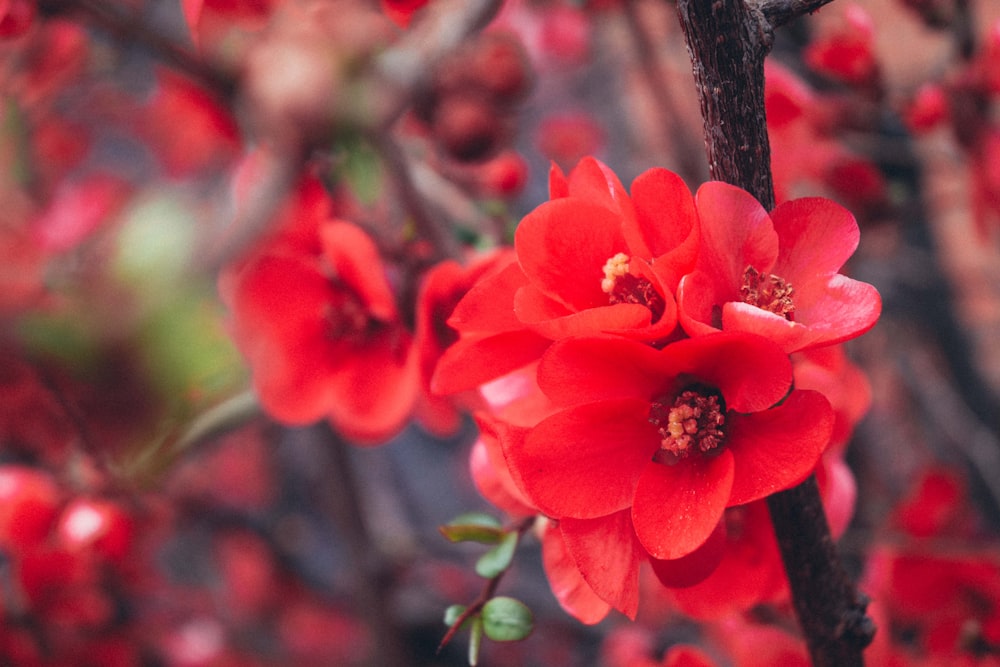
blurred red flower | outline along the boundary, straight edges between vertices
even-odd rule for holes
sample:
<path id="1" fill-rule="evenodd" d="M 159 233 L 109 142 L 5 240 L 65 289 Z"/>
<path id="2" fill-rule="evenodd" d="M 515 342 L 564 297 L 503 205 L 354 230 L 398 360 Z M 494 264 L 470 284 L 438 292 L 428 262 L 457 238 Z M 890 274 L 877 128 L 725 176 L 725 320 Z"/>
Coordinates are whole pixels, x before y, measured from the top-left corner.
<path id="1" fill-rule="evenodd" d="M 221 292 L 231 311 L 233 338 L 250 363 L 254 387 L 265 410 L 280 421 L 292 424 L 307 424 L 327 416 L 335 428 L 352 441 L 373 444 L 386 440 L 404 425 L 413 407 L 419 384 L 419 371 L 409 331 L 402 325 L 377 247 L 361 228 L 345 221 L 328 220 L 319 224 L 320 256 L 291 251 L 294 245 L 275 243 L 275 252 L 261 252 L 222 277 Z"/>

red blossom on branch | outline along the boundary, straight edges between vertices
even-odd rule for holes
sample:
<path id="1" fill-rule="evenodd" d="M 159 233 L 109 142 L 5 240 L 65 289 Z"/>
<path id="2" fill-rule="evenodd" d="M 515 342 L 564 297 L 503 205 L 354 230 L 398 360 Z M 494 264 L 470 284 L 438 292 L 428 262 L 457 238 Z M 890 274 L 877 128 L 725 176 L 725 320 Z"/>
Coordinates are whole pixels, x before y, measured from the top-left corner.
<path id="1" fill-rule="evenodd" d="M 720 330 L 753 332 L 771 339 L 788 352 L 837 343 L 860 335 L 873 327 L 881 311 L 881 299 L 874 286 L 848 278 L 838 272 L 859 244 L 859 226 L 849 211 L 827 199 L 805 198 L 782 203 L 770 215 L 748 192 L 721 182 L 708 182 L 699 189 L 696 199 L 702 234 L 697 269 L 683 278 L 678 289 L 679 321 L 689 335 L 696 336 Z"/>
<path id="2" fill-rule="evenodd" d="M 505 450 L 512 469 L 530 498 L 548 515 L 556 518 L 597 519 L 630 508 L 636 536 L 654 558 L 675 559 L 691 553 L 711 535 L 727 507 L 744 504 L 799 483 L 813 470 L 829 440 L 833 416 L 826 398 L 816 392 L 791 390 L 791 364 L 781 350 L 764 339 L 746 334 L 718 334 L 673 343 L 661 351 L 630 340 L 605 338 L 567 340 L 556 344 L 546 355 L 539 368 L 539 386 L 562 410 L 537 425 L 520 446 Z"/>

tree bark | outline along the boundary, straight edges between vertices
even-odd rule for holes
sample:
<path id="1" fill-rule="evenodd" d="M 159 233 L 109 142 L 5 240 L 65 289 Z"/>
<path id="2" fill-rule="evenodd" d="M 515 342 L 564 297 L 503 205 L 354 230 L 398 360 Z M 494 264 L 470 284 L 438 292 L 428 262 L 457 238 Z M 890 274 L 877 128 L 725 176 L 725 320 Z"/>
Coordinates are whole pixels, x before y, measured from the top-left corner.
<path id="1" fill-rule="evenodd" d="M 748 3 L 743 0 L 678 0 L 677 8 L 691 60 L 704 123 L 705 142 L 711 177 L 747 189 L 770 211 L 775 205 L 764 103 L 764 60 L 771 47 L 773 28 L 799 14 L 814 10 L 829 0 Z M 774 495 L 767 500 L 789 581 L 794 605 L 814 665 L 825 667 L 849 667 L 863 665 L 862 650 L 871 642 L 875 626 L 865 614 L 866 600 L 862 598 L 842 567 L 824 514 L 815 475 L 799 486 Z"/>

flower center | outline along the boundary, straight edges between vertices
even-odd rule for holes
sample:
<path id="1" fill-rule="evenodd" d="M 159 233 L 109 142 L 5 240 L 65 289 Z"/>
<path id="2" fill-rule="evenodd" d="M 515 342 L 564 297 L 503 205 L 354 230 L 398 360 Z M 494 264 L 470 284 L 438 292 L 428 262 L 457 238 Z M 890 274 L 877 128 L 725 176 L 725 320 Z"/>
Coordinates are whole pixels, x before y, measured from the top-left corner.
<path id="1" fill-rule="evenodd" d="M 358 297 L 353 292 L 346 290 L 337 293 L 339 299 L 334 303 L 328 305 L 324 314 L 327 326 L 326 330 L 327 336 L 331 339 L 358 343 L 363 342 L 381 326 L 382 322 L 373 317 Z"/>
<path id="2" fill-rule="evenodd" d="M 744 272 L 742 285 L 740 289 L 740 296 L 743 302 L 763 309 L 793 321 L 795 306 L 792 298 L 794 290 L 791 284 L 780 277 L 773 274 L 763 275 L 752 266 L 748 266 Z"/>
<path id="3" fill-rule="evenodd" d="M 609 303 L 613 305 L 622 303 L 637 304 L 647 307 L 652 313 L 651 323 L 656 323 L 662 316 L 665 310 L 665 301 L 647 278 L 635 276 L 629 272 L 629 256 L 624 253 L 618 253 L 607 260 L 603 268 L 604 276 L 601 282 L 601 290 L 608 294 Z"/>
<path id="4" fill-rule="evenodd" d="M 661 448 L 654 459 L 668 464 L 677 462 L 696 452 L 706 454 L 718 448 L 724 440 L 725 411 L 718 391 L 696 386 L 684 390 L 671 401 L 667 398 L 652 402 L 648 420 L 657 427 L 661 440 Z"/>

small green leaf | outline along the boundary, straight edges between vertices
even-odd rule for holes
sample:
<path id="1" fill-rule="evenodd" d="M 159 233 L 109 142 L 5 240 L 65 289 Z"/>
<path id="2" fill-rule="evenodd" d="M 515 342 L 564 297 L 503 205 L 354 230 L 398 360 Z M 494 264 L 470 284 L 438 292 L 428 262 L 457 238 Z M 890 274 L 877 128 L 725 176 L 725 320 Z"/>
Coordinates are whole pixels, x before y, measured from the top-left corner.
<path id="1" fill-rule="evenodd" d="M 508 597 L 500 596 L 491 599 L 484 606 L 481 613 L 483 629 L 487 637 L 495 641 L 515 641 L 525 639 L 533 631 L 533 614 L 527 606 L 518 600 Z"/>
<path id="2" fill-rule="evenodd" d="M 503 534 L 498 545 L 481 556 L 476 564 L 475 569 L 479 576 L 489 579 L 496 577 L 510 566 L 518 542 L 519 534 L 513 531 Z"/>
<path id="3" fill-rule="evenodd" d="M 468 657 L 470 667 L 476 667 L 478 660 L 482 637 L 484 629 L 483 619 L 479 616 L 475 616 L 473 620 L 470 637 Z"/>
<path id="4" fill-rule="evenodd" d="M 455 604 L 448 607 L 445 612 L 444 619 L 444 624 L 449 627 L 453 626 L 458 620 L 461 614 L 468 608 L 464 605 Z"/>
<path id="5" fill-rule="evenodd" d="M 467 513 L 457 517 L 444 526 L 439 527 L 439 530 L 445 538 L 453 542 L 463 542 L 470 541 L 488 544 L 497 544 L 504 535 L 501 522 L 493 516 L 483 513 Z"/>

